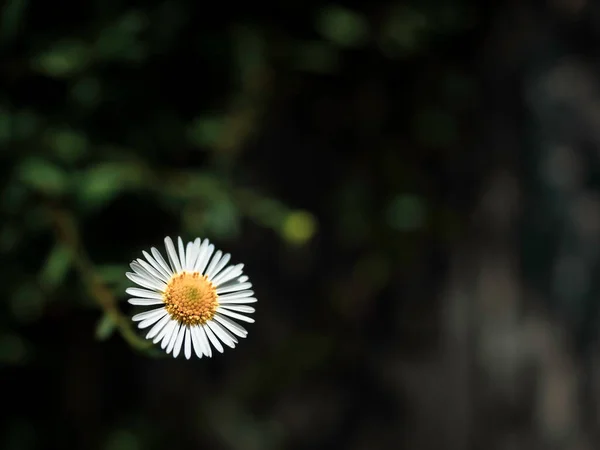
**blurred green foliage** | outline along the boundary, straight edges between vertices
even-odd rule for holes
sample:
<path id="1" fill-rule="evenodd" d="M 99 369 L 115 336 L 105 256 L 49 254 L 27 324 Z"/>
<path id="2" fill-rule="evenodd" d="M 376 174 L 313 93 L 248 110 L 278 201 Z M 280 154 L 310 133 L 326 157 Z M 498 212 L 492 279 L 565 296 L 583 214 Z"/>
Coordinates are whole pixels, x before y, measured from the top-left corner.
<path id="1" fill-rule="evenodd" d="M 189 438 L 245 450 L 289 448 L 302 437 L 280 420 L 266 419 L 241 406 L 242 399 L 271 399 L 319 373 L 336 359 L 356 362 L 358 353 L 370 351 L 356 342 L 359 330 L 375 315 L 377 297 L 399 280 L 425 280 L 427 243 L 454 239 L 464 219 L 440 196 L 426 164 L 440 155 L 461 155 L 463 126 L 477 92 L 471 73 L 459 64 L 436 63 L 448 53 L 445 41 L 471 27 L 470 8 L 458 0 L 445 7 L 432 2 L 388 2 L 372 7 L 340 4 L 282 5 L 271 18 L 254 8 L 208 13 L 205 5 L 184 0 L 141 2 L 135 7 L 117 0 L 61 4 L 10 0 L 1 5 L 0 36 L 4 56 L 0 74 L 0 254 L 4 312 L 0 325 L 0 364 L 6 367 L 43 366 L 68 387 L 57 422 L 79 417 L 95 426 L 99 445 L 78 448 L 117 450 L 156 448 L 152 433 L 175 415 L 170 400 L 185 392 L 185 418 L 173 428 L 188 430 L 171 439 L 155 440 L 172 447 Z M 159 356 L 130 324 L 126 295 L 128 263 L 151 245 L 159 247 L 166 234 L 209 238 L 243 262 L 254 277 L 262 315 L 252 332 L 258 337 L 235 360 L 225 358 L 189 382 L 205 383 L 214 368 L 220 381 L 202 385 L 202 402 L 174 383 L 185 372 L 173 361 L 166 377 L 159 360 L 136 358 L 133 348 L 148 356 Z M 139 403 L 112 393 L 112 381 L 96 385 L 93 376 L 104 367 L 118 373 L 143 393 Z M 16 418 L 0 445 L 8 450 L 29 448 L 31 422 Z M 90 412 L 100 400 L 88 393 L 103 390 L 107 402 L 137 417 L 108 421 Z M 124 373 L 133 359 L 160 374 L 146 393 L 144 383 L 156 372 Z M 158 401 L 161 413 L 150 417 L 142 409 Z M 46 418 L 49 428 L 60 428 L 51 418 Z"/>

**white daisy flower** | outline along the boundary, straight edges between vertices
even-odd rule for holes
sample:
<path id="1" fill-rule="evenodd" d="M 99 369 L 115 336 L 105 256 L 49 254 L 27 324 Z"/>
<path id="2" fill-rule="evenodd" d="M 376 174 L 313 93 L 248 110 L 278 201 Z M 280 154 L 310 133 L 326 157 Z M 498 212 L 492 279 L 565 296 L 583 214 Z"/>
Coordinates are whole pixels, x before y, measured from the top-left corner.
<path id="1" fill-rule="evenodd" d="M 135 315 L 132 320 L 137 322 L 140 329 L 151 327 L 145 338 L 160 342 L 161 347 L 176 358 L 182 350 L 188 360 L 194 351 L 197 357 L 212 356 L 212 347 L 223 353 L 222 343 L 232 348 L 237 344 L 237 337 L 245 338 L 248 332 L 233 319 L 251 323 L 255 320 L 245 314 L 254 313 L 255 309 L 247 305 L 257 301 L 250 289 L 252 285 L 243 274 L 243 264 L 229 265 L 230 254 L 224 254 L 206 239 L 202 241 L 198 238 L 184 247 L 182 239 L 178 237 L 178 252 L 169 236 L 165 240 L 168 259 L 168 264 L 159 251 L 153 247 L 150 253 L 143 251 L 146 260 L 138 259 L 129 264 L 135 273 L 126 273 L 127 277 L 142 288 L 133 287 L 125 290 L 132 297 L 128 301 L 131 305 L 151 306 L 160 305 L 160 307 Z"/>

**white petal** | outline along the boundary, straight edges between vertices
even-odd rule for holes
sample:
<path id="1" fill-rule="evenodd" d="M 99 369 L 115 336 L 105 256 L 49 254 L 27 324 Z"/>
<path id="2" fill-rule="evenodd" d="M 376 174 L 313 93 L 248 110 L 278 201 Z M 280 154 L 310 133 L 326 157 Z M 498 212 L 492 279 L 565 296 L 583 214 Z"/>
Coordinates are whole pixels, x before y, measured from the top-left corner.
<path id="1" fill-rule="evenodd" d="M 219 304 L 225 305 L 236 304 L 246 304 L 253 303 L 257 302 L 257 299 L 253 297 L 240 298 L 236 299 L 228 299 L 222 300 L 219 296 L 218 299 Z"/>
<path id="2" fill-rule="evenodd" d="M 235 348 L 235 345 L 237 341 L 233 336 L 220 325 L 217 322 L 210 321 L 206 324 L 215 334 L 223 343 L 231 348 Z"/>
<path id="3" fill-rule="evenodd" d="M 246 291 L 230 293 L 228 294 L 220 295 L 218 298 L 220 302 L 223 300 L 231 300 L 240 298 L 251 297 L 254 293 L 254 291 L 250 290 L 246 290 Z"/>
<path id="4" fill-rule="evenodd" d="M 200 341 L 199 336 L 197 333 L 197 329 L 200 328 L 195 326 L 190 328 L 190 333 L 194 352 L 198 358 L 202 358 L 203 356 L 203 352 L 202 345 Z"/>
<path id="5" fill-rule="evenodd" d="M 165 237 L 164 241 L 166 247 L 168 259 L 170 263 L 172 270 L 176 273 L 180 273 L 182 270 L 178 256 L 173 243 L 170 237 Z"/>
<path id="6" fill-rule="evenodd" d="M 245 328 L 226 317 L 222 315 L 217 313 L 213 318 L 215 320 L 220 323 L 230 331 L 239 337 L 244 338 L 247 336 L 247 332 Z"/>
<path id="7" fill-rule="evenodd" d="M 244 265 L 243 264 L 239 264 L 234 266 L 231 266 L 225 269 L 211 280 L 214 285 L 218 286 L 234 279 L 238 277 L 242 274 Z"/>
<path id="8" fill-rule="evenodd" d="M 163 297 L 162 294 L 157 292 L 143 289 L 135 288 L 127 288 L 126 293 L 139 298 L 156 299 L 162 300 Z"/>
<path id="9" fill-rule="evenodd" d="M 221 250 L 217 250 L 214 254 L 204 273 L 210 279 L 209 275 L 220 260 L 223 254 Z"/>
<path id="10" fill-rule="evenodd" d="M 134 272 L 141 276 L 150 280 L 153 280 L 157 278 L 148 271 L 141 265 L 136 261 L 131 261 L 130 266 Z"/>
<path id="11" fill-rule="evenodd" d="M 221 307 L 228 310 L 237 312 L 246 313 L 254 313 L 256 309 L 250 306 L 244 305 L 225 304 L 221 306 Z"/>
<path id="12" fill-rule="evenodd" d="M 205 324 L 203 324 L 202 327 L 207 336 L 211 343 L 215 348 L 215 349 L 221 353 L 223 353 L 224 350 L 220 342 L 209 327 Z"/>
<path id="13" fill-rule="evenodd" d="M 184 345 L 184 352 L 185 358 L 189 360 L 191 356 L 192 352 L 192 347 L 190 327 L 186 326 L 185 330 Z"/>
<path id="14" fill-rule="evenodd" d="M 168 314 L 165 310 L 162 314 L 150 317 L 141 321 L 138 325 L 138 328 L 143 329 L 148 327 L 154 324 L 164 317 L 164 316 Z"/>
<path id="15" fill-rule="evenodd" d="M 165 272 L 170 276 L 174 275 L 173 274 L 173 270 L 170 267 L 166 260 L 163 257 L 159 250 L 152 246 L 151 250 L 152 254 L 156 260 L 160 265 Z"/>
<path id="16" fill-rule="evenodd" d="M 152 256 L 148 253 L 148 252 L 144 251 L 142 253 L 146 259 L 150 264 L 153 267 L 165 277 L 164 279 L 169 279 L 171 275 L 170 271 L 167 270 L 167 267 L 162 267 L 164 266 L 160 263 Z"/>
<path id="17" fill-rule="evenodd" d="M 248 282 L 244 282 L 246 283 L 241 283 L 234 285 L 223 286 L 219 287 L 216 291 L 218 295 L 229 292 L 234 292 L 248 289 L 252 287 L 252 284 Z"/>
<path id="18" fill-rule="evenodd" d="M 178 237 L 178 245 L 180 262 L 182 269 L 182 270 L 186 270 L 186 259 L 185 248 L 182 240 L 181 237 Z"/>
<path id="19" fill-rule="evenodd" d="M 146 336 L 146 339 L 153 339 L 167 324 L 171 319 L 169 315 L 166 315 L 160 320 L 151 328 Z"/>
<path id="20" fill-rule="evenodd" d="M 237 280 L 241 283 L 248 281 L 249 277 L 244 275 L 245 276 L 242 276 Z"/>
<path id="21" fill-rule="evenodd" d="M 158 308 L 140 313 L 133 316 L 132 319 L 134 321 L 139 321 L 144 320 L 148 318 L 160 315 L 162 318 L 162 312 L 166 312 L 165 308 L 161 307 L 162 308 Z"/>
<path id="22" fill-rule="evenodd" d="M 168 283 L 170 277 L 169 277 L 165 275 L 160 271 L 159 271 L 145 261 L 139 258 L 138 257 L 137 261 L 144 269 L 154 277 L 157 278 L 166 283 Z"/>
<path id="23" fill-rule="evenodd" d="M 153 279 L 155 280 L 150 280 L 139 275 L 131 272 L 127 272 L 126 275 L 131 281 L 143 287 L 161 292 L 166 288 L 166 284 L 159 280 Z"/>
<path id="24" fill-rule="evenodd" d="M 206 274 L 209 279 L 209 280 L 218 275 L 220 272 L 227 264 L 230 260 L 232 256 L 228 253 L 222 256 L 215 264 L 212 268 L 207 269 L 207 273 Z"/>
<path id="25" fill-rule="evenodd" d="M 177 322 L 173 320 L 172 320 L 167 323 L 167 324 L 158 334 L 153 340 L 154 344 L 160 341 L 167 342 L 170 340 L 171 334 L 175 328 L 177 324 Z M 161 348 L 164 348 L 165 345 L 166 347 L 166 342 L 163 347 L 162 343 L 161 344 Z"/>
<path id="26" fill-rule="evenodd" d="M 200 247 L 198 258 L 194 266 L 193 270 L 198 272 L 202 275 L 208 261 L 209 256 L 209 249 L 211 251 L 214 250 L 214 246 L 211 246 L 208 239 L 205 239 L 202 243 Z M 212 247 L 212 250 L 209 248 Z"/>
<path id="27" fill-rule="evenodd" d="M 177 325 L 172 335 L 167 347 L 166 352 L 168 354 L 172 352 L 178 337 L 181 328 L 181 324 L 177 322 Z"/>
<path id="28" fill-rule="evenodd" d="M 186 271 L 191 272 L 196 258 L 197 258 L 197 250 L 196 245 L 194 242 L 190 242 L 187 244 L 186 255 L 186 261 L 185 263 Z"/>
<path id="29" fill-rule="evenodd" d="M 254 319 L 228 310 L 221 308 L 223 307 L 218 307 L 217 312 L 230 317 L 236 319 L 250 323 L 254 323 L 255 321 Z"/>
<path id="30" fill-rule="evenodd" d="M 181 325 L 173 350 L 173 357 L 176 358 L 179 354 L 181 350 L 186 331 L 187 327 L 185 325 Z"/>
<path id="31" fill-rule="evenodd" d="M 203 352 L 206 356 L 211 357 L 212 357 L 212 350 L 205 331 L 203 327 L 201 325 L 196 327 L 195 328 L 198 340 L 202 347 Z"/>
<path id="32" fill-rule="evenodd" d="M 149 306 L 163 304 L 162 300 L 155 299 L 141 298 L 130 298 L 129 300 L 128 298 L 128 303 L 132 305 L 145 306 Z"/>

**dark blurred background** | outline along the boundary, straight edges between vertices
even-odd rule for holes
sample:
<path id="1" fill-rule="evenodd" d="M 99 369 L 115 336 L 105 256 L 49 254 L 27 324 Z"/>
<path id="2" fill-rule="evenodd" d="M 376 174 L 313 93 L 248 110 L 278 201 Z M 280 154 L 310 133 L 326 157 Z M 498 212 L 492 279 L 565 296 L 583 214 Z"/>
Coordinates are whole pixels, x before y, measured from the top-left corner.
<path id="1" fill-rule="evenodd" d="M 1 450 L 52 449 L 113 450 L 195 449 L 252 450 L 303 449 L 592 450 L 600 447 L 599 281 L 594 281 L 600 267 L 600 4 L 587 0 L 560 0 L 483 3 L 475 0 L 350 2 L 206 3 L 188 0 L 106 0 L 76 1 L 4 0 L 0 5 L 0 379 L 2 390 Z M 259 300 L 248 338 L 213 359 L 175 359 L 148 348 L 129 320 L 134 309 L 126 303 L 128 263 L 153 245 L 162 249 L 164 236 L 207 237 L 245 266 Z"/>

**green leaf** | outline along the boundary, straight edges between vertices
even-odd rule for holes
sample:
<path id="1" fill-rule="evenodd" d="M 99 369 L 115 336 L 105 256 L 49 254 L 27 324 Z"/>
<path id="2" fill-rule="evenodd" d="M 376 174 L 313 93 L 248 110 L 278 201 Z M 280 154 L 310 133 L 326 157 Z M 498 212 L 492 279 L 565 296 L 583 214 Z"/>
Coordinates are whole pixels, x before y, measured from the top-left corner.
<path id="1" fill-rule="evenodd" d="M 402 56 L 415 52 L 418 48 L 424 34 L 431 26 L 427 17 L 420 11 L 407 7 L 400 7 L 390 12 L 382 27 L 380 44 L 384 53 L 391 57 Z"/>
<path id="2" fill-rule="evenodd" d="M 356 47 L 362 45 L 368 40 L 369 28 L 367 21 L 360 15 L 348 9 L 338 6 L 329 6 L 322 10 L 317 19 L 316 28 L 319 33 L 327 39 L 342 47 Z"/>
<path id="3" fill-rule="evenodd" d="M 147 54 L 146 48 L 138 38 L 138 34 L 146 27 L 147 21 L 143 14 L 135 10 L 124 15 L 114 23 L 102 29 L 94 44 L 94 50 L 97 57 L 107 61 L 141 61 Z"/>
<path id="4" fill-rule="evenodd" d="M 115 264 L 100 265 L 96 268 L 96 272 L 105 283 L 111 286 L 112 291 L 119 293 L 116 295 L 120 297 L 122 292 L 123 294 L 127 288 L 131 286 L 130 281 L 126 278 L 125 274 L 129 269 L 127 265 Z"/>
<path id="5" fill-rule="evenodd" d="M 42 192 L 52 195 L 59 195 L 66 191 L 68 181 L 67 177 L 62 169 L 46 160 L 35 158 L 30 158 L 21 164 L 18 171 L 20 181 L 29 187 Z"/>
<path id="6" fill-rule="evenodd" d="M 89 169 L 84 172 L 80 180 L 78 193 L 77 193 L 79 201 L 89 209 L 97 209 L 104 206 L 125 190 L 138 187 L 143 184 L 144 178 L 144 174 L 142 168 L 135 164 L 103 163 Z"/>
<path id="7" fill-rule="evenodd" d="M 204 146 L 211 147 L 217 145 L 226 130 L 226 118 L 222 116 L 210 116 L 196 119 L 190 126 L 187 132 L 187 136 L 190 142 L 198 146 Z"/>
<path id="8" fill-rule="evenodd" d="M 86 44 L 77 40 L 65 40 L 56 44 L 46 51 L 34 57 L 32 63 L 33 69 L 51 77 L 64 78 L 70 77 L 82 72 L 87 68 L 91 61 L 91 54 L 90 50 Z"/>
<path id="9" fill-rule="evenodd" d="M 57 244 L 50 253 L 44 265 L 39 277 L 41 284 L 48 288 L 54 288 L 63 282 L 71 266 L 72 259 L 71 254 L 68 248 L 61 244 Z"/>
<path id="10" fill-rule="evenodd" d="M 223 197 L 209 206 L 206 212 L 205 220 L 203 224 L 210 233 L 221 238 L 226 238 L 238 235 L 240 226 L 239 221 L 240 219 L 238 210 L 235 204 L 227 197 Z"/>
<path id="11" fill-rule="evenodd" d="M 104 341 L 108 339 L 114 332 L 116 328 L 116 324 L 109 316 L 105 314 L 101 318 L 96 327 L 95 335 L 96 339 L 100 341 Z"/>
<path id="12" fill-rule="evenodd" d="M 88 147 L 88 141 L 86 136 L 84 133 L 71 129 L 52 129 L 46 132 L 44 138 L 45 140 L 56 155 L 66 162 L 73 162 L 82 158 Z"/>
<path id="13" fill-rule="evenodd" d="M 250 191 L 246 191 L 241 193 L 238 203 L 246 215 L 251 218 L 257 223 L 263 226 L 276 230 L 280 230 L 288 212 L 287 208 L 281 203 L 274 199 L 257 195 Z"/>

